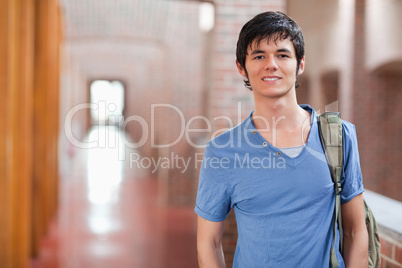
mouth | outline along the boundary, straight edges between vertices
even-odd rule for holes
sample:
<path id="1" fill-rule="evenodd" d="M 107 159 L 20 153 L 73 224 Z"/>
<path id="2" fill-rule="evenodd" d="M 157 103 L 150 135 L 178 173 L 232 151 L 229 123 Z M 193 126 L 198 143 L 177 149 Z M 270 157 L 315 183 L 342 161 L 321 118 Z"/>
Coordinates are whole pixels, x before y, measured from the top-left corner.
<path id="1" fill-rule="evenodd" d="M 282 79 L 279 77 L 266 77 L 261 80 L 271 82 L 276 81 Z"/>

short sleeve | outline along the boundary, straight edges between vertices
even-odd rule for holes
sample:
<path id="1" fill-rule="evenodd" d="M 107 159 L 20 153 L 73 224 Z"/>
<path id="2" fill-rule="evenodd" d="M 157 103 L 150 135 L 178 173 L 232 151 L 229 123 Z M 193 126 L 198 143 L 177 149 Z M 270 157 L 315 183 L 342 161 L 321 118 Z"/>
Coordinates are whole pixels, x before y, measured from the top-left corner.
<path id="1" fill-rule="evenodd" d="M 199 183 L 195 211 L 198 215 L 207 220 L 216 222 L 225 220 L 227 215 L 231 209 L 231 203 L 230 186 L 228 182 L 228 178 L 226 175 L 226 169 L 220 165 L 223 157 L 216 154 L 216 150 L 218 149 L 211 146 L 207 146 L 203 158 L 202 165 L 200 169 Z"/>
<path id="2" fill-rule="evenodd" d="M 356 133 L 355 126 L 348 122 L 343 122 L 343 132 L 344 154 L 343 177 L 342 175 L 341 182 L 342 186 L 341 199 L 342 204 L 347 203 L 355 197 L 364 191 L 360 163 Z"/>

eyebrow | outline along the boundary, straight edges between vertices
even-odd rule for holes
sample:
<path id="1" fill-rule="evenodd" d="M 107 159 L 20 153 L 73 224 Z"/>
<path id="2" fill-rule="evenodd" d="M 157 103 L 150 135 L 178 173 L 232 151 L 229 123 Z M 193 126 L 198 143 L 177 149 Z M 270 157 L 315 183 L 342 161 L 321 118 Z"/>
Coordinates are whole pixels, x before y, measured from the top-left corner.
<path id="1" fill-rule="evenodd" d="M 278 49 L 276 52 L 291 53 L 291 51 L 289 49 L 285 48 L 280 48 L 282 49 Z"/>
<path id="2" fill-rule="evenodd" d="M 265 51 L 258 49 L 257 50 L 253 50 L 250 54 L 252 55 L 265 53 Z"/>
<path id="3" fill-rule="evenodd" d="M 281 49 L 277 49 L 276 52 L 279 53 L 291 53 L 291 51 L 289 49 L 285 48 L 279 48 Z M 256 49 L 257 50 L 253 50 L 250 54 L 250 55 L 261 54 L 265 53 L 265 51 L 264 50 Z"/>

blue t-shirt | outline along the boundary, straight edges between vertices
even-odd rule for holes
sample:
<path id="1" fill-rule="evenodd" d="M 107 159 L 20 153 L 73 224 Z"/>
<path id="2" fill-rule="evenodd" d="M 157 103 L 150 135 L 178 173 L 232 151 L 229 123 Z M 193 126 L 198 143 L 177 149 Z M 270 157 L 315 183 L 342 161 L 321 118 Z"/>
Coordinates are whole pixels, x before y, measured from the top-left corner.
<path id="1" fill-rule="evenodd" d="M 310 134 L 308 140 L 300 154 L 293 159 L 267 142 L 256 130 L 251 115 L 239 125 L 210 141 L 205 151 L 201 169 L 195 212 L 202 217 L 210 221 L 223 221 L 232 208 L 234 208 L 237 222 L 238 238 L 233 267 L 329 267 L 330 251 L 332 245 L 335 196 L 334 187 L 319 136 L 315 111 L 309 106 L 301 106 L 312 114 Z M 344 155 L 344 163 L 341 198 L 342 203 L 346 203 L 359 194 L 363 192 L 363 188 L 355 129 L 351 123 L 343 121 Z M 340 267 L 345 267 L 341 254 L 337 252 Z M 337 235 L 336 248 L 339 248 L 339 235 Z"/>

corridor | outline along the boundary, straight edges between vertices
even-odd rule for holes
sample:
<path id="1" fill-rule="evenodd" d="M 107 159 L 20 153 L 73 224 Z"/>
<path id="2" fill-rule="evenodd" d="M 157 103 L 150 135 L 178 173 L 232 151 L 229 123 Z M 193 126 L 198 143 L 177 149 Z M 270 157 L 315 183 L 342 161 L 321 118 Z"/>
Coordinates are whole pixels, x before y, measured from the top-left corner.
<path id="1" fill-rule="evenodd" d="M 183 207 L 163 206 L 158 201 L 157 176 L 148 176 L 145 171 L 129 165 L 129 155 L 135 151 L 124 146 L 124 135 L 117 127 L 108 127 L 93 127 L 87 137 L 86 143 L 96 142 L 97 147 L 90 149 L 84 149 L 74 148 L 72 164 L 69 174 L 63 177 L 60 182 L 60 201 L 58 214 L 52 223 L 48 233 L 41 242 L 40 257 L 32 261 L 31 268 L 123 268 L 196 267 L 196 228 L 195 215 L 192 207 Z"/>

